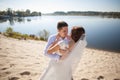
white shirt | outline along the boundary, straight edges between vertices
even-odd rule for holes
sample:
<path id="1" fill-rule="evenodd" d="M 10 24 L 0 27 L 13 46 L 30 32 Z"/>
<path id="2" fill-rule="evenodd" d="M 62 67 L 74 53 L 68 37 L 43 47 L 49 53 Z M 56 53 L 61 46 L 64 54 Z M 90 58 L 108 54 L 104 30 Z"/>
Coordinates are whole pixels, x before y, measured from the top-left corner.
<path id="1" fill-rule="evenodd" d="M 59 52 L 58 54 L 57 52 L 52 54 L 48 54 L 47 51 L 48 48 L 56 39 L 57 34 L 53 34 L 55 35 L 51 35 L 48 39 L 48 41 L 45 47 L 44 51 L 44 55 L 45 55 L 51 58 L 52 59 L 57 60 L 61 59 L 60 58 Z M 67 43 L 69 42 L 69 39 L 67 38 L 65 38 L 64 41 Z M 60 40 L 62 40 L 64 39 L 60 38 Z"/>

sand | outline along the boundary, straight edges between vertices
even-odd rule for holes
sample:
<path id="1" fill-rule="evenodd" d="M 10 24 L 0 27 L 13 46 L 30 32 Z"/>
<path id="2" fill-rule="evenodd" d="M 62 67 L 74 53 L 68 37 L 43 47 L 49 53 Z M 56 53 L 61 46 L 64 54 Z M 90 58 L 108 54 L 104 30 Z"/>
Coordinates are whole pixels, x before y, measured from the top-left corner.
<path id="1" fill-rule="evenodd" d="M 43 50 L 46 44 L 47 43 L 43 41 L 27 40 L 20 40 L 6 37 L 0 34 L 0 80 L 38 80 L 41 74 L 46 68 L 50 60 L 51 59 L 43 55 Z M 120 80 L 120 53 L 106 51 L 94 49 L 86 48 L 84 52 L 78 67 L 77 66 L 77 70 L 74 75 L 73 73 L 74 80 Z"/>

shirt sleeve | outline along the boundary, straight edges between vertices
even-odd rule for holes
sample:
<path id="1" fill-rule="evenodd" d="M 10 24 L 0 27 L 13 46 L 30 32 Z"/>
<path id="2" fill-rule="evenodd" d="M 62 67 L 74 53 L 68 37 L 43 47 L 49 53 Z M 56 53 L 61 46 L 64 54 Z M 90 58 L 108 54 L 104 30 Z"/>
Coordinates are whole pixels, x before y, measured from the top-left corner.
<path id="1" fill-rule="evenodd" d="M 51 59 L 58 60 L 60 59 L 60 55 L 56 54 L 57 53 L 52 54 L 48 54 L 47 51 L 48 47 L 54 42 L 54 37 L 52 36 L 51 35 L 48 39 L 48 41 L 45 47 L 44 51 L 44 55 L 45 55 L 51 58 Z"/>

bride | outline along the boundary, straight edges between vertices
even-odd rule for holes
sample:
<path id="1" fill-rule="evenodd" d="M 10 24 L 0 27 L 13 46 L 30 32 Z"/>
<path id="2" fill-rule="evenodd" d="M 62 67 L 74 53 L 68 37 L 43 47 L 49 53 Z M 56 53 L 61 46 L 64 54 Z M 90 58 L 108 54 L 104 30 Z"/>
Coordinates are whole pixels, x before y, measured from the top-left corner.
<path id="1" fill-rule="evenodd" d="M 59 55 L 61 55 L 61 57 L 59 61 L 53 61 L 51 60 L 48 67 L 44 73 L 42 75 L 40 79 L 41 80 L 72 80 L 72 75 L 76 68 L 78 63 L 79 63 L 79 62 L 81 58 L 81 54 L 82 56 L 83 51 L 87 44 L 85 37 L 85 31 L 83 27 L 80 27 L 76 26 L 72 28 L 71 32 L 71 36 L 69 37 L 70 41 L 69 43 L 66 43 L 64 40 L 60 41 L 56 44 L 50 46 L 47 51 L 49 53 L 55 52 L 59 52 Z"/>

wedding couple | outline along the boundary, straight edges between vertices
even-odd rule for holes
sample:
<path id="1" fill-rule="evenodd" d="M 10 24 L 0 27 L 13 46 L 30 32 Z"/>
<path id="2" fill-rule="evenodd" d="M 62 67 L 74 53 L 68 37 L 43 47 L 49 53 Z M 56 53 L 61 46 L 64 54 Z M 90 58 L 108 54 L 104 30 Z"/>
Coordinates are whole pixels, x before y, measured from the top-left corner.
<path id="1" fill-rule="evenodd" d="M 49 38 L 46 46 L 44 52 L 45 55 L 51 58 L 51 59 L 47 68 L 43 74 L 41 76 L 40 80 L 73 80 L 73 76 L 72 75 L 74 71 L 75 73 L 75 70 L 81 58 L 81 56 L 85 47 L 86 47 L 87 43 L 85 37 L 85 31 L 83 27 L 74 26 L 71 31 L 70 37 L 68 34 L 68 24 L 66 22 L 62 21 L 59 21 L 57 25 L 58 33 L 50 36 Z"/>

